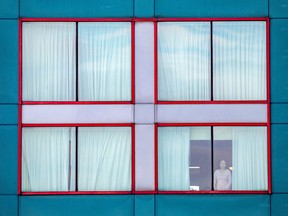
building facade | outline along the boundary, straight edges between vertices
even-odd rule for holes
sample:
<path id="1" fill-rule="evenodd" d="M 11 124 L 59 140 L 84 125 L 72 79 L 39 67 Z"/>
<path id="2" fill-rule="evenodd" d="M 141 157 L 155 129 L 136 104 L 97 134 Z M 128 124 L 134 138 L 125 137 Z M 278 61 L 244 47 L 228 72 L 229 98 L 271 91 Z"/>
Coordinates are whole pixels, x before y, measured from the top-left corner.
<path id="1" fill-rule="evenodd" d="M 288 116 L 286 112 L 288 105 L 288 78 L 286 74 L 288 42 L 288 0 L 189 1 L 185 0 L 124 0 L 78 1 L 0 0 L 0 48 L 0 147 L 0 215 L 22 216 L 39 215 L 129 215 L 133 216 L 192 215 L 287 215 L 288 209 Z M 108 182 L 105 178 L 100 187 L 83 184 L 84 180 L 93 178 L 80 172 L 89 166 L 77 163 L 89 157 L 89 153 L 60 155 L 61 159 L 67 157 L 72 168 L 67 173 L 69 180 L 56 189 L 52 186 L 43 186 L 46 177 L 53 178 L 40 167 L 32 167 L 40 161 L 33 154 L 33 145 L 29 147 L 36 130 L 47 129 L 51 131 L 44 136 L 53 136 L 54 127 L 65 129 L 69 135 L 69 152 L 81 150 L 81 135 L 91 136 L 103 128 L 125 130 L 128 142 L 124 150 L 126 161 L 129 165 L 119 165 L 122 176 L 127 173 L 128 179 L 122 178 L 120 186 L 100 188 Z M 85 88 L 91 77 L 82 84 L 81 63 L 85 54 L 84 47 L 88 50 L 97 40 L 94 33 L 89 45 L 89 23 L 103 23 L 120 23 L 121 35 L 127 35 L 119 44 L 131 44 L 126 54 L 122 49 L 121 64 L 118 68 L 129 68 L 126 80 L 119 92 L 123 93 L 119 97 L 101 96 L 85 94 Z M 29 61 L 39 56 L 37 45 L 44 44 L 41 40 L 49 34 L 37 33 L 39 23 L 67 23 L 71 46 L 65 41 L 59 44 L 71 48 L 72 57 L 71 64 L 60 69 L 69 71 L 69 76 L 62 79 L 75 78 L 75 84 L 71 89 L 77 95 L 60 96 L 32 95 L 42 91 L 42 82 L 35 90 L 28 71 L 42 71 Z M 225 35 L 225 25 L 231 21 L 245 23 L 244 30 L 238 25 L 235 31 L 244 41 L 243 50 L 245 59 L 245 49 L 254 50 L 253 59 L 260 51 L 263 55 L 246 67 L 256 64 L 257 78 L 250 76 L 247 68 L 248 79 L 253 79 L 252 84 L 240 87 L 240 91 L 233 96 L 224 95 L 229 89 L 216 88 L 233 81 L 217 76 L 220 66 L 216 64 L 228 56 L 217 57 L 227 45 L 223 46 L 221 36 Z M 171 99 L 171 94 L 166 94 L 170 88 L 174 94 L 179 87 L 169 79 L 167 87 L 161 82 L 161 78 L 166 79 L 164 66 L 171 63 L 164 55 L 170 56 L 169 50 L 181 49 L 189 44 L 198 50 L 198 56 L 206 56 L 190 64 L 176 57 L 176 69 L 187 66 L 196 68 L 207 73 L 207 77 L 196 77 L 197 81 L 204 80 L 200 87 L 193 91 L 201 93 L 182 98 L 183 93 Z M 167 146 L 171 143 L 171 152 L 176 152 L 172 144 L 186 136 L 190 146 L 190 158 L 199 156 L 197 163 L 204 157 L 208 158 L 209 174 L 199 174 L 197 168 L 205 166 L 205 161 L 199 165 L 187 160 L 190 171 L 184 174 L 164 160 Z M 232 173 L 232 184 L 223 191 L 216 189 L 214 169 L 224 158 Z M 195 31 L 191 41 L 185 44 L 184 37 L 175 43 L 178 47 L 160 44 L 166 40 L 177 40 L 177 34 L 187 34 L 178 30 L 170 23 L 200 30 L 201 48 L 192 42 L 198 38 Z M 239 135 L 245 135 L 245 142 L 249 143 L 249 136 L 257 138 L 256 152 L 238 146 L 238 151 L 249 152 L 240 154 L 234 151 Z M 195 154 L 196 149 L 208 143 L 209 147 L 208 153 Z M 43 173 L 32 181 L 28 169 Z M 254 164 L 239 172 L 243 159 Z M 243 91 L 255 85 L 262 86 L 260 92 L 255 93 L 261 87 L 251 90 L 245 95 Z M 248 183 L 243 186 L 235 181 L 237 171 L 242 181 Z M 54 90 L 64 86 L 65 82 L 56 87 L 55 80 L 50 83 Z M 247 135 L 245 129 L 253 127 L 253 135 Z M 251 186 L 248 181 L 250 177 L 257 182 Z M 169 169 L 168 174 L 162 174 L 165 166 Z M 181 183 L 173 184 L 177 175 Z M 233 41 L 232 34 L 228 32 L 226 36 Z M 240 158 L 240 165 L 236 166 L 236 157 Z M 112 80 L 110 86 L 119 85 Z M 184 150 L 177 154 L 181 159 Z M 200 181 L 189 182 L 194 177 Z M 114 130 L 111 134 L 117 134 L 120 130 Z M 249 45 L 245 44 L 247 39 L 251 40 Z M 237 71 L 241 64 L 232 69 Z M 52 48 L 53 42 L 45 48 Z M 170 36 L 172 31 L 176 38 Z M 115 61 L 110 55 L 110 61 Z M 52 69 L 58 71 L 57 66 Z"/>

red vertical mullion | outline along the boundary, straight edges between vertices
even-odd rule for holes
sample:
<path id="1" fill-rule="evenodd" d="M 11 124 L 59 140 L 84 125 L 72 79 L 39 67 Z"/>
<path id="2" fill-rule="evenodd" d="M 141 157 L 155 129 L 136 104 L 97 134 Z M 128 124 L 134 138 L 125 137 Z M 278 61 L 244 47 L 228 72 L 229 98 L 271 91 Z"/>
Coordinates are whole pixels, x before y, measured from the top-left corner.
<path id="1" fill-rule="evenodd" d="M 135 125 L 133 124 L 131 125 L 132 133 L 132 155 L 131 153 L 132 157 L 132 193 L 136 192 L 135 191 Z"/>
<path id="2" fill-rule="evenodd" d="M 135 102 L 135 23 L 133 20 L 131 23 L 131 56 L 131 73 L 132 71 L 131 78 L 131 103 L 134 104 Z"/>
<path id="3" fill-rule="evenodd" d="M 267 18 L 266 23 L 266 51 L 267 77 L 266 82 L 267 82 L 266 86 L 267 84 L 267 148 L 268 148 L 267 153 L 268 161 L 267 159 L 268 177 L 268 193 L 272 193 L 271 170 L 271 162 L 272 164 L 271 157 L 271 112 L 271 106 L 270 79 L 270 22 L 269 18 Z"/>
<path id="4" fill-rule="evenodd" d="M 158 191 L 158 124 L 156 124 L 158 123 L 154 124 L 154 170 L 155 168 L 154 173 L 154 185 L 155 189 L 154 189 L 157 193 Z"/>
<path id="5" fill-rule="evenodd" d="M 158 24 L 155 20 L 154 25 L 154 103 L 157 104 L 158 102 L 158 29 L 157 24 Z"/>
<path id="6" fill-rule="evenodd" d="M 18 189 L 17 187 L 18 194 L 21 194 L 21 182 L 22 162 L 22 21 L 23 20 L 19 19 L 18 28 L 18 44 L 19 42 L 18 49 L 18 65 L 18 80 L 19 78 L 18 85 L 19 83 L 18 88 L 18 113 Z"/>

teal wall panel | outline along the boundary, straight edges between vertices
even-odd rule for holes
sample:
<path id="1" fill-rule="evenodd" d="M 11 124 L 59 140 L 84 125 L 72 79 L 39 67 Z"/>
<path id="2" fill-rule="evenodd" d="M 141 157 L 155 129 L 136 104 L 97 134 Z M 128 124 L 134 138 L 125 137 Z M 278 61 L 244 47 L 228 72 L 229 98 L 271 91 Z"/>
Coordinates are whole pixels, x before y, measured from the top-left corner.
<path id="1" fill-rule="evenodd" d="M 134 0 L 135 16 L 136 17 L 153 17 L 154 15 L 154 0 Z"/>
<path id="2" fill-rule="evenodd" d="M 279 104 L 271 104 L 271 122 L 274 123 L 288 123 L 288 104 L 280 103 L 281 104 L 277 103 Z"/>
<path id="3" fill-rule="evenodd" d="M 1 172 L 0 179 L 0 194 L 17 194 L 17 183 L 18 177 L 17 179 L 18 173 L 18 153 L 17 155 L 18 149 L 18 127 L 16 126 L 0 126 L 0 138 L 1 136 L 0 143 L 0 174 Z"/>
<path id="4" fill-rule="evenodd" d="M 287 18 L 288 16 L 288 0 L 270 0 L 269 5 L 269 16 L 273 18 L 279 17 L 280 18 Z"/>
<path id="5" fill-rule="evenodd" d="M 155 215 L 154 210 L 154 195 L 135 195 L 135 212 L 134 216 L 151 216 Z"/>
<path id="6" fill-rule="evenodd" d="M 157 195 L 157 216 L 173 216 L 177 215 L 186 216 L 201 216 L 205 215 L 222 216 L 241 216 L 245 215 L 262 216 L 270 216 L 270 199 L 269 195 L 191 195 Z"/>
<path id="7" fill-rule="evenodd" d="M 55 0 L 20 0 L 20 16 L 23 17 L 128 17 L 133 16 L 133 0 L 96 0 Z"/>
<path id="8" fill-rule="evenodd" d="M 288 194 L 273 194 L 271 198 L 271 216 L 287 216 L 288 212 Z"/>
<path id="9" fill-rule="evenodd" d="M 271 22 L 271 102 L 288 102 L 288 79 L 282 79 L 287 76 L 288 60 L 288 20 L 282 19 L 272 19 Z"/>
<path id="10" fill-rule="evenodd" d="M 272 158 L 272 189 L 273 193 L 277 192 L 281 192 L 281 193 L 285 192 L 288 193 L 288 165 L 287 167 L 288 161 L 288 124 L 273 124 L 271 128 L 271 136 Z"/>
<path id="11" fill-rule="evenodd" d="M 18 124 L 18 106 L 16 105 L 0 105 L 0 124 Z"/>
<path id="12" fill-rule="evenodd" d="M 134 197 L 131 195 L 98 195 L 88 196 L 82 195 L 68 196 L 24 196 L 20 197 L 20 216 L 80 216 L 78 215 L 89 216 L 101 215 L 110 216 L 133 216 L 133 205 Z"/>
<path id="13" fill-rule="evenodd" d="M 0 36 L 0 66 L 1 64 L 0 71 L 1 76 L 0 81 L 0 103 L 17 103 L 18 99 L 18 20 L 0 20 L 0 27 L 1 31 Z M 0 7 L 1 9 L 1 4 Z"/>
<path id="14" fill-rule="evenodd" d="M 155 7 L 156 16 L 161 17 L 261 17 L 268 16 L 268 0 L 232 0 L 234 1 L 228 0 L 192 0 L 156 0 L 156 9 Z"/>
<path id="15" fill-rule="evenodd" d="M 17 216 L 18 214 L 18 196 L 14 195 L 0 195 L 0 216 Z"/>
<path id="16" fill-rule="evenodd" d="M 18 6 L 19 0 L 0 0 L 0 18 L 18 18 L 19 12 L 19 4 Z"/>

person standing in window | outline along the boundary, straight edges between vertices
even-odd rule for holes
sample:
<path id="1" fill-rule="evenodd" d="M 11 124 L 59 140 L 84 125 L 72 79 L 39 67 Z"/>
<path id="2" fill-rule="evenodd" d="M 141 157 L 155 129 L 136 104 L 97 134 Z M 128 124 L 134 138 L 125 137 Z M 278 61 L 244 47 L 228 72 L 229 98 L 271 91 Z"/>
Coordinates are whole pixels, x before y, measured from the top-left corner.
<path id="1" fill-rule="evenodd" d="M 225 160 L 221 160 L 220 163 L 220 169 L 217 169 L 214 173 L 214 190 L 231 190 L 231 173 L 229 169 L 226 169 L 226 164 Z"/>

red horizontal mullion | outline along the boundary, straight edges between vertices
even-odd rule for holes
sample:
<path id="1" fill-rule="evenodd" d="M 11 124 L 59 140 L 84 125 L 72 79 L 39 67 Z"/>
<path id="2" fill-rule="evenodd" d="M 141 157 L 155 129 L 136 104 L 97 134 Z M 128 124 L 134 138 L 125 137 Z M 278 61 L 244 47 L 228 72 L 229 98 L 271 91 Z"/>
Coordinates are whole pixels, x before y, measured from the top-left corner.
<path id="1" fill-rule="evenodd" d="M 267 126 L 267 123 L 241 123 L 237 122 L 229 123 L 217 122 L 219 123 L 210 122 L 212 123 L 208 122 L 210 123 L 157 123 L 158 127 L 177 127 L 194 126 Z"/>
<path id="2" fill-rule="evenodd" d="M 230 190 L 228 191 L 158 191 L 158 194 L 268 194 L 268 191 L 250 191 L 246 190 L 240 191 L 234 190 Z"/>
<path id="3" fill-rule="evenodd" d="M 86 104 L 108 105 L 111 104 L 117 105 L 120 104 L 132 104 L 132 101 L 34 101 L 23 101 L 22 104 L 25 105 L 69 105 Z"/>
<path id="4" fill-rule="evenodd" d="M 49 192 L 22 192 L 21 195 L 77 195 L 98 194 L 130 194 L 133 192 L 129 191 L 58 191 L 52 192 L 53 191 Z"/>
<path id="5" fill-rule="evenodd" d="M 266 104 L 269 102 L 266 100 L 261 100 L 257 101 L 257 100 L 250 101 L 246 100 L 240 101 L 233 100 L 229 101 L 220 101 L 215 100 L 211 101 L 158 101 L 158 104 L 229 104 L 227 105 L 232 104 Z"/>
<path id="6" fill-rule="evenodd" d="M 47 123 L 49 124 L 43 123 L 45 124 L 22 124 L 22 127 L 133 127 L 133 124 L 131 123 L 59 123 L 61 124 L 55 123 Z"/>

